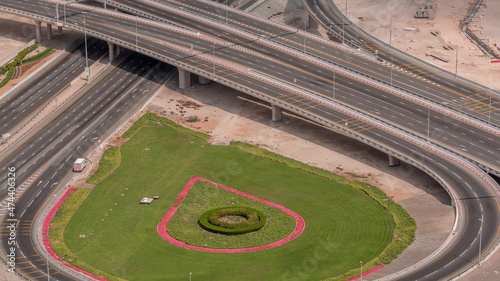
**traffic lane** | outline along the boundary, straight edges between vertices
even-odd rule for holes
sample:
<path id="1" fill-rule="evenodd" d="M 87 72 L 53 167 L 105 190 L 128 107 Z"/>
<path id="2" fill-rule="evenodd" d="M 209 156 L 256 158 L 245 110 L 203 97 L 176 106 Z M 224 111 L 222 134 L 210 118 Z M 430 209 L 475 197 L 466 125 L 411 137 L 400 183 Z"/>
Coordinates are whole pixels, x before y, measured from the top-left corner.
<path id="1" fill-rule="evenodd" d="M 115 91 L 111 91 L 111 95 L 107 95 L 110 91 L 109 87 L 120 85 L 122 89 L 128 85 L 122 82 L 127 73 L 127 69 L 125 67 L 108 76 L 104 84 L 108 88 L 102 89 L 103 86 L 96 85 L 96 91 L 80 98 L 66 109 L 73 115 L 71 116 L 61 114 L 57 117 L 53 119 L 53 123 L 47 131 L 42 131 L 34 135 L 30 141 L 26 143 L 4 160 L 2 162 L 18 163 L 18 159 L 23 160 L 22 164 L 33 159 L 25 157 L 31 157 L 37 154 L 55 139 L 62 141 L 61 136 L 67 135 L 71 135 L 77 128 L 82 127 L 82 122 L 87 122 L 91 116 L 106 109 L 105 105 L 110 103 L 118 96 Z M 30 142 L 36 141 L 36 146 Z M 114 78 L 115 82 L 111 83 Z M 82 107 L 81 111 L 78 107 Z M 130 77 L 129 84 L 131 79 Z"/>
<path id="2" fill-rule="evenodd" d="M 453 148 L 458 152 L 463 153 L 463 146 L 469 147 L 473 146 L 478 148 L 465 154 L 480 161 L 484 160 L 485 155 L 489 155 L 494 167 L 500 164 L 496 158 L 496 150 L 500 141 L 497 136 L 485 131 L 481 131 L 467 124 L 433 111 L 428 111 L 428 108 L 379 89 L 344 76 L 338 75 L 337 85 L 343 86 L 343 91 L 350 93 L 351 98 L 343 101 L 367 112 L 374 110 L 377 116 L 400 125 L 409 130 L 425 137 L 429 131 L 433 132 L 432 137 L 443 145 L 449 145 L 449 139 L 454 139 L 455 142 L 462 143 L 460 147 L 456 146 Z M 307 62 L 303 63 L 301 69 L 287 69 L 287 65 L 280 65 L 259 57 L 243 57 L 247 54 L 235 56 L 232 48 L 219 48 L 217 55 L 226 59 L 238 61 L 242 64 L 246 62 L 246 66 L 267 73 L 274 73 L 274 77 L 298 86 L 313 92 L 322 94 L 326 96 L 333 96 L 333 81 L 321 80 L 321 70 L 307 72 L 303 69 L 311 69 Z M 432 129 L 429 123 L 432 119 Z M 453 131 L 447 130 L 452 127 Z M 295 78 L 292 73 L 296 74 Z"/>
<path id="3" fill-rule="evenodd" d="M 257 63 L 254 65 L 251 64 L 254 64 L 251 61 L 253 60 L 245 60 L 247 59 L 243 60 L 247 62 L 247 63 L 252 65 L 252 67 L 259 69 L 255 66 L 258 65 L 262 65 L 262 63 Z M 126 36 L 121 39 L 125 40 L 129 40 L 131 39 L 126 37 L 128 36 Z M 306 63 L 302 63 L 302 67 L 307 67 Z M 226 48 L 222 50 L 225 50 L 226 52 L 231 48 Z M 305 80 L 308 80 L 307 76 L 306 78 L 305 76 Z M 107 30 L 103 30 L 104 33 Z M 261 58 L 255 58 L 258 60 Z M 234 59 L 234 57 L 230 58 L 233 59 Z M 482 152 L 481 152 L 481 153 L 485 154 Z M 272 64 L 271 65 L 272 67 Z"/>
<path id="4" fill-rule="evenodd" d="M 100 83 L 87 91 L 87 93 L 67 107 L 65 111 L 54 118 L 50 124 L 40 130 L 29 140 L 23 144 L 14 152 L 2 160 L 1 166 L 0 170 L 5 171 L 7 166 L 17 165 L 19 171 L 23 171 L 18 181 L 23 182 L 30 175 L 35 172 L 38 163 L 55 155 L 59 151 L 53 142 L 66 143 L 76 135 L 90 122 L 97 116 L 106 111 L 115 100 L 120 98 L 119 91 L 133 84 L 137 76 L 146 74 L 149 69 L 143 65 L 140 68 L 134 69 L 141 59 L 149 65 L 155 61 L 145 56 L 136 56 L 121 64 L 121 68 L 102 78 Z M 0 199 L 5 196 L 5 188 L 0 189 Z"/>
<path id="5" fill-rule="evenodd" d="M 392 62 L 397 66 L 411 73 L 421 76 L 424 80 L 429 80 L 431 85 L 437 84 L 440 87 L 430 87 L 433 92 L 432 97 L 445 103 L 452 99 L 459 100 L 465 97 L 472 96 L 480 92 L 484 91 L 484 89 L 480 89 L 471 84 L 455 80 L 448 75 L 445 75 L 443 71 L 423 63 L 419 59 L 411 57 L 397 49 L 384 46 L 380 46 L 376 43 L 370 40 L 370 36 L 364 39 L 371 41 L 365 45 L 370 46 L 370 50 L 379 49 L 379 57 L 388 62 Z M 337 14 L 342 14 L 331 1 L 320 1 L 324 4 L 322 9 L 330 11 L 333 13 L 321 13 L 323 20 L 334 20 L 339 22 Z M 480 114 L 476 111 L 465 108 L 461 109 L 483 119 L 491 119 L 490 116 L 485 118 L 485 114 Z M 495 110 L 492 117 L 496 121 L 500 120 L 500 114 Z M 353 33 L 363 32 L 358 28 L 353 26 Z M 406 85 L 411 87 L 414 91 L 418 92 L 418 89 L 411 85 Z M 346 30 L 351 31 L 350 26 Z"/>
<path id="6" fill-rule="evenodd" d="M 289 59 L 290 61 L 294 61 L 294 59 Z M 423 86 L 426 87 L 428 86 Z M 192 47 L 192 44 L 191 45 Z"/>
<path id="7" fill-rule="evenodd" d="M 1 129 L 4 133 L 9 131 L 21 122 L 35 110 L 45 104 L 51 102 L 54 97 L 74 80 L 83 71 L 85 64 L 85 56 L 81 56 L 80 52 L 85 50 L 83 45 L 76 50 L 60 62 L 43 73 L 31 83 L 23 88 L 19 93 L 0 105 L 0 118 L 3 124 Z M 102 40 L 93 39 L 89 41 L 89 67 L 105 54 L 107 50 Z"/>
<path id="8" fill-rule="evenodd" d="M 270 38 L 282 45 L 284 44 L 290 46 L 297 51 L 304 51 L 304 37 L 296 34 L 297 30 L 293 32 L 287 31 L 277 35 L 272 33 L 256 33 L 255 29 L 250 31 L 258 38 L 254 40 L 242 37 L 235 32 L 228 31 L 217 27 L 204 24 L 200 24 L 190 19 L 178 14 L 158 9 L 148 5 L 137 3 L 135 5 L 127 1 L 123 1 L 128 5 L 152 14 L 165 20 L 173 21 L 178 24 L 186 26 L 205 33 L 214 35 L 234 44 L 243 46 L 252 50 L 261 52 L 264 54 L 277 57 L 281 55 L 275 50 L 259 43 L 260 39 L 259 36 Z M 357 56 L 350 53 L 322 45 L 318 45 L 321 50 L 317 52 L 309 46 L 309 48 L 305 48 L 307 52 L 316 55 L 326 55 L 327 59 L 351 69 L 361 72 L 368 71 L 362 66 L 373 62 L 367 61 L 365 57 Z M 375 63 L 372 65 L 377 71 L 371 71 L 370 75 L 384 80 L 384 75 L 380 74 L 384 72 L 383 65 Z M 297 61 L 296 56 L 292 59 L 288 59 L 288 62 L 292 63 Z M 265 24 L 259 23 L 252 24 L 253 28 L 260 25 L 265 26 Z M 309 43 L 305 42 L 305 45 L 318 43 L 315 41 L 309 41 Z M 337 56 L 330 56 L 332 52 L 337 54 Z M 259 44 L 257 46 L 253 46 L 252 42 Z M 384 70 L 387 72 L 386 79 L 389 74 L 389 70 Z"/>
<path id="9" fill-rule="evenodd" d="M 396 80 L 393 81 L 394 85 L 409 89 L 421 95 L 434 92 L 431 96 L 438 97 L 446 96 L 447 92 L 443 94 L 443 90 L 433 86 L 434 84 L 428 81 L 420 81 L 411 75 L 405 73 L 407 71 L 394 70 L 394 71 L 386 67 L 382 68 L 376 64 L 365 69 L 376 77 L 380 73 L 384 73 L 382 80 L 389 81 L 390 72 L 394 73 L 396 77 L 402 76 L 402 79 Z M 129 1 L 120 1 L 120 3 L 129 5 L 138 9 L 155 14 L 160 17 L 171 18 L 171 16 L 178 18 L 175 14 L 167 13 L 162 12 L 158 13 L 158 9 L 145 4 L 139 3 L 134 4 Z M 208 4 L 204 6 L 215 9 L 212 11 L 204 11 L 207 9 L 191 9 L 192 12 L 200 13 L 205 12 L 209 13 L 205 16 L 215 19 L 219 19 L 218 11 L 223 11 Z M 211 29 L 208 29 L 207 32 L 215 32 L 218 36 L 222 36 L 228 32 Z M 360 58 L 360 61 L 356 61 L 356 66 L 364 64 L 368 64 L 366 58 Z M 312 41 L 311 45 L 318 45 L 318 48 L 325 48 L 324 43 Z M 422 69 L 418 71 L 413 72 L 419 74 L 428 74 L 428 70 Z M 177 23 L 189 25 L 189 23 L 194 21 L 188 20 Z M 300 36 L 296 40 L 296 42 L 304 45 Z M 196 25 L 200 30 L 204 30 L 205 25 Z M 473 111 L 472 114 L 482 117 L 484 120 L 484 115 L 478 115 L 478 113 Z M 495 109 L 493 114 L 495 119 L 498 114 Z M 259 23 L 251 25 L 254 29 Z M 458 94 L 461 92 L 455 91 L 451 94 Z M 231 18 L 232 13 L 228 12 L 229 18 Z M 302 45 L 297 45 L 296 48 L 302 48 Z M 250 30 L 250 28 L 246 25 L 245 29 Z M 239 20 L 246 17 L 239 17 L 238 20 Z M 175 3 L 180 6 L 182 3 Z M 289 36 L 299 36 L 295 34 Z M 405 83 L 406 79 L 410 83 Z M 187 6 L 181 6 L 185 8 Z M 449 99 L 445 99 L 444 102 Z"/>

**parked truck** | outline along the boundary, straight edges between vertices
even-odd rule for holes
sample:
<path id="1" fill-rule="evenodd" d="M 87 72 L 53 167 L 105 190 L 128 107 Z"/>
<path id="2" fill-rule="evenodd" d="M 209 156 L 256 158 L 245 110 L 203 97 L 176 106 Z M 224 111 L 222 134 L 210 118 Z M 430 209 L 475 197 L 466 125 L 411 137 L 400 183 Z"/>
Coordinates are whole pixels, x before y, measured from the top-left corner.
<path id="1" fill-rule="evenodd" d="M 79 158 L 74 162 L 73 171 L 76 172 L 80 172 L 85 168 L 86 164 L 86 159 L 84 158 Z"/>

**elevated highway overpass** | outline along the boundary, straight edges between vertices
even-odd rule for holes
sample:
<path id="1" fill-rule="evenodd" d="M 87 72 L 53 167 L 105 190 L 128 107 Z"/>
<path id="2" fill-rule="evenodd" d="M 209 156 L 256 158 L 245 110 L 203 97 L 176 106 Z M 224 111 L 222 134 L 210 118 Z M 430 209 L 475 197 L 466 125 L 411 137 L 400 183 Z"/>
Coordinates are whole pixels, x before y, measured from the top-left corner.
<path id="1" fill-rule="evenodd" d="M 479 120 L 458 122 L 458 117 L 443 114 L 443 109 L 428 105 L 428 116 L 442 114 L 440 118 L 434 120 L 431 127 L 430 118 L 425 118 L 425 107 L 406 121 L 419 118 L 422 125 L 403 125 L 397 116 L 391 120 L 388 116 L 402 110 L 410 112 L 415 104 L 409 103 L 403 110 L 388 102 L 396 97 L 381 101 L 379 97 L 368 102 L 363 109 L 360 102 L 376 94 L 387 95 L 394 90 L 378 83 L 371 77 L 315 56 L 284 44 L 279 45 L 262 36 L 255 36 L 250 41 L 247 34 L 237 32 L 227 36 L 229 27 L 216 23 L 219 28 L 213 32 L 242 42 L 223 41 L 191 27 L 155 23 L 134 17 L 88 7 L 76 4 L 66 6 L 68 16 L 63 18 L 68 27 L 165 61 L 182 69 L 224 84 L 328 126 L 410 163 L 426 171 L 447 189 L 456 205 L 457 219 L 452 240 L 440 253 L 428 261 L 425 268 L 416 272 L 409 272 L 408 279 L 426 275 L 432 280 L 439 276 L 451 276 L 466 269 L 479 260 L 468 247 L 479 250 L 478 233 L 484 233 L 482 241 L 484 249 L 492 249 L 498 239 L 498 187 L 488 176 L 473 165 L 458 151 L 444 141 L 440 144 L 430 137 L 431 131 L 449 133 L 449 128 L 475 130 L 480 126 L 485 133 L 496 128 L 487 126 Z M 55 4 L 49 2 L 25 3 L 19 6 L 20 1 L 6 1 L 0 7 L 10 12 L 55 24 L 60 20 L 51 17 L 55 12 Z M 479 146 L 488 149 L 487 142 L 495 144 L 495 131 Z M 367 109 L 379 105 L 386 106 L 378 109 L 379 115 Z M 455 255 L 468 256 L 467 260 L 454 261 Z M 351 57 L 358 57 L 355 51 L 346 50 Z M 331 87 L 326 87 L 326 77 L 331 78 Z M 303 46 L 307 48 L 308 35 L 303 33 L 306 42 Z M 492 222 L 486 231 L 485 221 Z M 287 73 L 277 73 L 281 69 L 287 69 Z M 185 24 L 195 19 L 185 18 Z M 377 67 L 384 69 L 382 65 L 374 61 Z M 246 48 L 252 43 L 257 43 L 252 48 Z M 352 123 L 364 125 L 353 127 Z M 317 37 L 313 42 L 322 42 Z M 180 8 L 178 14 L 185 13 Z"/>

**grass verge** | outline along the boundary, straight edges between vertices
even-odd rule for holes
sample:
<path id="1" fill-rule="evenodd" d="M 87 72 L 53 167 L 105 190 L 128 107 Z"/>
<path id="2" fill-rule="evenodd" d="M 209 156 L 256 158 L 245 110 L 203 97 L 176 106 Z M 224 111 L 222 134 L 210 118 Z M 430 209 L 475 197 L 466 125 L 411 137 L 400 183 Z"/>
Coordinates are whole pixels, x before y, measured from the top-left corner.
<path id="1" fill-rule="evenodd" d="M 86 182 L 90 184 L 96 184 L 102 181 L 106 177 L 114 170 L 120 165 L 121 158 L 120 149 L 119 147 L 111 147 L 105 151 L 100 161 L 99 162 L 99 166 L 96 172 L 89 177 Z"/>

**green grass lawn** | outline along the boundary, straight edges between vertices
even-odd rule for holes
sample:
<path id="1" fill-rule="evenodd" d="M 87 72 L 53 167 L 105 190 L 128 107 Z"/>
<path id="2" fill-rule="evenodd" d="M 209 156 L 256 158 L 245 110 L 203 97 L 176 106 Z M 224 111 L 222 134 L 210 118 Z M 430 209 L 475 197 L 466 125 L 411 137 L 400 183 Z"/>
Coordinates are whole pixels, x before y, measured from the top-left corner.
<path id="1" fill-rule="evenodd" d="M 64 239 L 70 250 L 81 260 L 97 269 L 128 280 L 188 280 L 191 271 L 193 280 L 319 280 L 338 275 L 376 258 L 394 237 L 394 222 L 391 214 L 360 190 L 344 186 L 334 182 L 240 150 L 229 146 L 213 146 L 202 140 L 149 121 L 142 129 L 121 148 L 122 164 L 92 191 L 65 228 Z M 171 244 L 162 239 L 155 228 L 190 178 L 196 175 L 279 204 L 299 214 L 306 221 L 306 228 L 300 236 L 285 245 L 270 249 L 246 253 L 211 253 L 185 249 Z M 150 205 L 139 205 L 141 197 L 161 196 Z"/>

